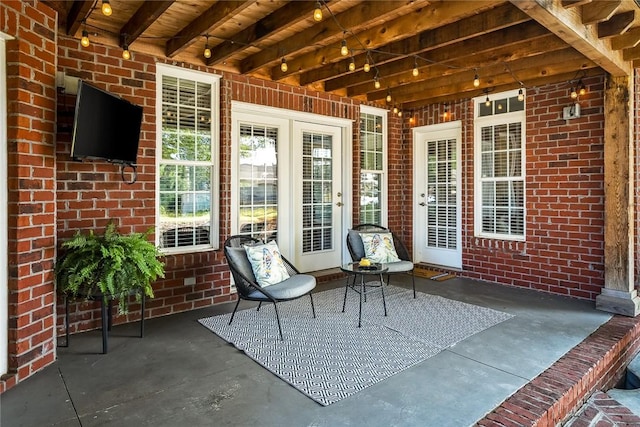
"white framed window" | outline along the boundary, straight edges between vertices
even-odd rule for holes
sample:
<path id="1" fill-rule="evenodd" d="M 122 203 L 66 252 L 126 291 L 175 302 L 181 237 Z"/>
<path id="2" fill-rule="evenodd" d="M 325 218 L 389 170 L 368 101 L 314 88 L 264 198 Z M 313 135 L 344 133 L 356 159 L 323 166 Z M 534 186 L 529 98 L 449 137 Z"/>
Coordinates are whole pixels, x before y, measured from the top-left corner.
<path id="1" fill-rule="evenodd" d="M 197 251 L 217 248 L 219 239 L 219 160 L 219 76 L 158 64 L 157 69 L 156 119 L 157 141 L 156 162 L 157 166 L 156 227 L 157 245 L 166 253 Z"/>
<path id="2" fill-rule="evenodd" d="M 525 140 L 526 118 L 524 97 L 519 95 L 517 90 L 474 99 L 475 113 L 474 129 L 475 133 L 475 235 L 479 237 L 495 238 L 521 241 L 525 239 Z"/>
<path id="3" fill-rule="evenodd" d="M 359 205 L 360 215 L 360 223 L 386 224 L 387 218 L 387 110 L 366 106 L 360 106 L 360 201 Z"/>

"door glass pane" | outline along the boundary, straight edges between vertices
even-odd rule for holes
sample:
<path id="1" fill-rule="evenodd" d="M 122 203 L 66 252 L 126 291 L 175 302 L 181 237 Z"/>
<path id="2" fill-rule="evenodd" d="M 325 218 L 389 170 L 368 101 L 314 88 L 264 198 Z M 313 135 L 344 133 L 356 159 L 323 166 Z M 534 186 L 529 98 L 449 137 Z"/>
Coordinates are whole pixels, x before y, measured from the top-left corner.
<path id="1" fill-rule="evenodd" d="M 278 129 L 259 125 L 242 124 L 240 128 L 239 173 L 239 233 L 249 235 L 266 241 L 277 239 L 278 193 L 277 178 Z"/>
<path id="2" fill-rule="evenodd" d="M 434 248 L 457 249 L 457 239 L 456 218 L 457 213 L 456 180 L 457 167 L 456 152 L 456 139 L 436 140 L 427 142 L 426 153 L 426 166 L 427 170 L 425 188 L 427 189 L 425 199 L 427 208 L 426 217 L 427 246 Z"/>
<path id="3" fill-rule="evenodd" d="M 333 238 L 333 185 L 332 181 L 333 159 L 333 143 L 331 135 L 316 134 L 304 131 L 303 138 L 303 181 L 302 208 L 303 216 L 302 249 L 305 254 L 333 249 L 334 245 Z"/>

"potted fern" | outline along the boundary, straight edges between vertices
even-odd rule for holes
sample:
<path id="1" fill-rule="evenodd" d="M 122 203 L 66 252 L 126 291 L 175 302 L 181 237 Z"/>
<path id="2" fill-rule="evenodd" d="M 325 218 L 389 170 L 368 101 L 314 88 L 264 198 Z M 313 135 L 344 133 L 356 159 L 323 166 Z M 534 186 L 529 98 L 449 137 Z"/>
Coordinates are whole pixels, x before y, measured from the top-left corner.
<path id="1" fill-rule="evenodd" d="M 118 299 L 119 313 L 126 313 L 128 309 L 128 297 L 134 293 L 139 301 L 142 294 L 153 298 L 153 291 L 151 283 L 159 277 L 164 277 L 164 264 L 159 258 L 160 254 L 157 248 L 147 238 L 153 229 L 143 233 L 120 234 L 114 223 L 109 223 L 103 235 L 98 235 L 91 231 L 87 234 L 77 232 L 73 237 L 62 244 L 55 268 L 56 279 L 59 290 L 73 297 L 83 296 L 88 298 L 107 297 Z"/>

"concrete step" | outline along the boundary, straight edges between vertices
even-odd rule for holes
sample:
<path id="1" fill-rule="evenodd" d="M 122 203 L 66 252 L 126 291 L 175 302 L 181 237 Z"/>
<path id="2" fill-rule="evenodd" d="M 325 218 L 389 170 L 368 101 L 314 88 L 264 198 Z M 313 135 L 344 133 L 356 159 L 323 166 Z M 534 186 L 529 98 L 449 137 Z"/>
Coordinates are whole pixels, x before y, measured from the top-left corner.
<path id="1" fill-rule="evenodd" d="M 610 389 L 607 393 L 610 397 L 629 409 L 633 413 L 640 417 L 640 387 L 635 389 Z"/>

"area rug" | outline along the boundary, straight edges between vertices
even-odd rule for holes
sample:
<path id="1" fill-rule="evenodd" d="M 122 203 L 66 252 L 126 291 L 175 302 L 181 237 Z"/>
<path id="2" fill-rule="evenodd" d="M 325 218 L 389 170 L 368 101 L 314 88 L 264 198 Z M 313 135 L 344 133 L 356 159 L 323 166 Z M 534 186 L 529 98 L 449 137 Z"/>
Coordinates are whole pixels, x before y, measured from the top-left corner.
<path id="1" fill-rule="evenodd" d="M 278 304 L 285 341 L 280 341 L 273 305 L 265 303 L 259 311 L 254 308 L 237 312 L 232 324 L 228 325 L 231 314 L 202 318 L 199 322 L 267 369 L 321 405 L 329 405 L 356 393 L 431 357 L 443 350 L 466 338 L 512 317 L 510 314 L 419 292 L 414 300 L 412 291 L 389 285 L 384 285 L 388 316 L 385 317 L 379 289 L 366 294 L 366 300 L 363 304 L 362 327 L 358 327 L 358 313 L 359 295 L 350 289 L 347 294 L 346 311 L 341 313 L 345 289 L 340 288 L 314 293 L 317 318 L 313 318 L 308 297 Z"/>

